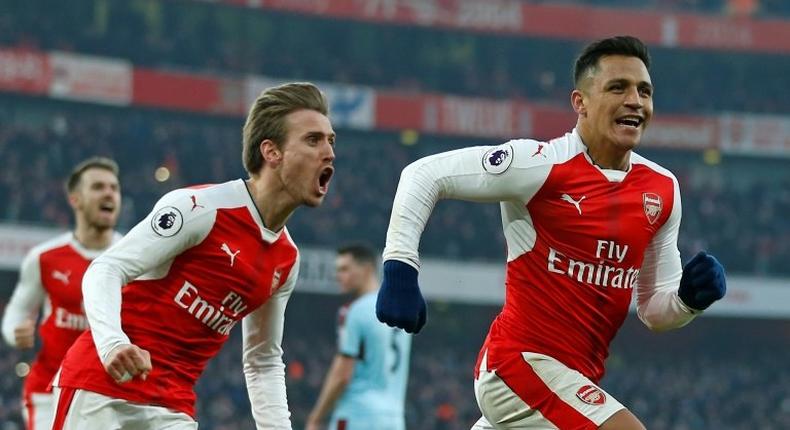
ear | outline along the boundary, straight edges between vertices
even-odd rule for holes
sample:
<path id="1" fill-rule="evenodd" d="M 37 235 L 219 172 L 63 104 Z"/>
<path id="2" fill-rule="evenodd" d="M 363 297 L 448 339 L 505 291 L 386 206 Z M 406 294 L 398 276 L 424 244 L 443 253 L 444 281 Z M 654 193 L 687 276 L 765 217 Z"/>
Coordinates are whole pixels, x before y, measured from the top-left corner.
<path id="1" fill-rule="evenodd" d="M 80 196 L 78 191 L 75 191 L 68 193 L 67 198 L 69 204 L 72 209 L 75 210 L 78 208 L 80 201 Z"/>
<path id="2" fill-rule="evenodd" d="M 272 165 L 273 167 L 277 167 L 282 161 L 283 156 L 282 152 L 273 141 L 269 139 L 266 139 L 261 142 L 259 149 L 266 164 Z"/>
<path id="3" fill-rule="evenodd" d="M 574 89 L 571 94 L 571 103 L 575 112 L 581 116 L 586 117 L 587 113 L 587 108 L 585 105 L 585 97 L 583 92 L 578 89 Z"/>

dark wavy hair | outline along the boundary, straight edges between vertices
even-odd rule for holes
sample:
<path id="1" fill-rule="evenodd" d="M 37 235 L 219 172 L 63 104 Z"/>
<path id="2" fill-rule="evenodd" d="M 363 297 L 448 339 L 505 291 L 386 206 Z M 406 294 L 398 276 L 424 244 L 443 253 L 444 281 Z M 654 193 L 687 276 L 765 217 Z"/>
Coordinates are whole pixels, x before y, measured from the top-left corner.
<path id="1" fill-rule="evenodd" d="M 618 55 L 639 58 L 645 65 L 648 70 L 650 67 L 650 57 L 646 46 L 642 41 L 635 37 L 629 36 L 617 36 L 600 40 L 587 45 L 575 61 L 573 73 L 574 84 L 577 88 L 580 82 L 588 72 L 596 73 L 600 58 L 607 56 Z"/>

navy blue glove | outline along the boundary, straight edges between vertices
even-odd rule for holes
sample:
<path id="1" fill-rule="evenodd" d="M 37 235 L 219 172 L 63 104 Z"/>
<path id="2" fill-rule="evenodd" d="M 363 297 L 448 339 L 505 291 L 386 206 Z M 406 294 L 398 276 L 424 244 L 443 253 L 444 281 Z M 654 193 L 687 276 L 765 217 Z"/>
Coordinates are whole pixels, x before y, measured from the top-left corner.
<path id="1" fill-rule="evenodd" d="M 709 307 L 712 303 L 724 297 L 726 290 L 726 282 L 724 269 L 717 259 L 704 251 L 700 251 L 697 255 L 688 262 L 683 269 L 678 295 L 685 305 L 696 310 L 704 310 Z"/>
<path id="2" fill-rule="evenodd" d="M 408 264 L 395 260 L 388 260 L 383 263 L 383 278 L 381 287 L 378 293 L 376 305 L 376 314 L 378 319 L 389 326 L 402 328 L 409 333 L 418 333 L 426 322 L 426 303 L 421 294 L 418 283 L 418 271 Z"/>

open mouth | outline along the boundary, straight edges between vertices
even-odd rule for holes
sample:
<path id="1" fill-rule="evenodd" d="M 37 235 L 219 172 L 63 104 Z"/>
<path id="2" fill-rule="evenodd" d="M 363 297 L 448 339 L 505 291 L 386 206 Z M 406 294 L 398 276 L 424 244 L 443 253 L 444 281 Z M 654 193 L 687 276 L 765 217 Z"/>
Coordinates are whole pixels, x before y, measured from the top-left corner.
<path id="1" fill-rule="evenodd" d="M 328 191 L 328 187 L 334 172 L 333 167 L 325 167 L 321 172 L 318 179 L 319 190 L 321 194 L 326 194 Z"/>
<path id="2" fill-rule="evenodd" d="M 114 213 L 115 209 L 115 204 L 111 202 L 102 202 L 99 207 L 99 211 L 103 213 L 110 214 Z"/>
<path id="3" fill-rule="evenodd" d="M 636 115 L 628 115 L 616 119 L 615 122 L 619 125 L 627 127 L 630 127 L 635 129 L 640 127 L 644 122 L 644 118 Z"/>

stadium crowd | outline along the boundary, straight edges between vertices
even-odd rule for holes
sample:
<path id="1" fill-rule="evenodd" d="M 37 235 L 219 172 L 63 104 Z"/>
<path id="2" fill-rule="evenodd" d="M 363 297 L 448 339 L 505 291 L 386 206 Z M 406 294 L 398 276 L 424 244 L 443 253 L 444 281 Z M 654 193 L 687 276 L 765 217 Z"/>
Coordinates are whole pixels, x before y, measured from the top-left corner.
<path id="1" fill-rule="evenodd" d="M 226 74 L 257 74 L 276 77 L 350 83 L 402 91 L 442 92 L 454 94 L 537 101 L 566 105 L 570 87 L 570 65 L 582 44 L 578 41 L 529 38 L 505 35 L 449 31 L 414 26 L 405 31 L 399 26 L 344 21 L 188 1 L 161 2 L 152 0 L 109 2 L 102 0 L 78 0 L 47 5 L 49 13 L 42 16 L 26 2 L 8 4 L 9 13 L 0 16 L 0 46 L 60 50 L 128 59 L 136 65 Z M 653 46 L 652 78 L 658 89 L 655 106 L 659 112 L 687 112 L 696 113 L 730 111 L 761 113 L 790 113 L 790 100 L 768 82 L 782 82 L 790 68 L 790 56 L 747 53 L 732 56 L 730 52 L 671 49 Z M 392 55 L 404 51 L 411 55 Z"/>
<path id="2" fill-rule="evenodd" d="M 685 330 L 663 335 L 648 334 L 632 316 L 615 342 L 602 386 L 637 414 L 650 430 L 779 430 L 790 428 L 790 396 L 786 389 L 790 381 L 790 350 L 772 347 L 772 341 L 787 344 L 788 322 L 748 320 L 701 320 Z M 478 350 L 486 330 L 499 308 L 492 306 L 431 303 L 430 322 L 414 342 L 407 399 L 407 428 L 411 430 L 451 430 L 469 428 L 479 416 L 472 389 L 472 371 Z M 310 294 L 296 294 L 289 305 L 284 341 L 288 394 L 295 428 L 303 428 L 304 421 L 315 400 L 327 367 L 335 351 L 334 312 L 341 303 L 341 297 Z M 202 430 L 254 430 L 242 372 L 240 330 L 236 330 L 218 357 L 212 361 L 198 384 L 198 418 Z M 19 430 L 19 400 L 20 380 L 15 371 L 16 363 L 30 357 L 2 346 L 0 350 L 0 424 L 0 430 Z M 744 339 L 741 346 L 728 342 L 733 333 L 760 333 L 755 340 Z M 679 356 L 674 348 L 682 348 L 684 353 Z M 309 320 L 299 315 L 312 315 Z"/>
<path id="3" fill-rule="evenodd" d="M 186 185 L 220 182 L 244 176 L 238 154 L 241 123 L 235 120 L 210 119 L 132 110 L 115 111 L 92 107 L 51 107 L 49 111 L 20 100 L 0 103 L 0 116 L 7 122 L 0 125 L 0 153 L 5 165 L 0 177 L 1 220 L 68 226 L 70 211 L 64 198 L 61 180 L 76 162 L 96 153 L 120 160 L 124 200 L 121 228 L 129 228 L 145 216 L 158 198 L 169 190 Z M 786 160 L 726 157 L 717 165 L 705 165 L 700 154 L 651 150 L 646 143 L 643 153 L 674 171 L 680 180 L 684 205 L 680 245 L 683 256 L 690 257 L 696 250 L 707 249 L 719 257 L 730 272 L 776 275 L 790 274 L 790 227 L 785 218 L 790 209 L 790 173 Z M 363 240 L 382 248 L 391 205 L 401 168 L 421 156 L 461 146 L 499 143 L 485 140 L 457 140 L 425 137 L 413 146 L 402 145 L 397 134 L 339 131 L 336 170 L 330 193 L 322 208 L 299 210 L 288 225 L 299 244 L 332 247 L 345 240 Z M 450 202 L 440 202 L 422 241 L 423 254 L 438 257 L 501 261 L 504 257 L 504 240 L 499 223 L 498 206 Z M 155 181 L 153 172 L 162 165 L 170 171 L 168 181 Z"/>

